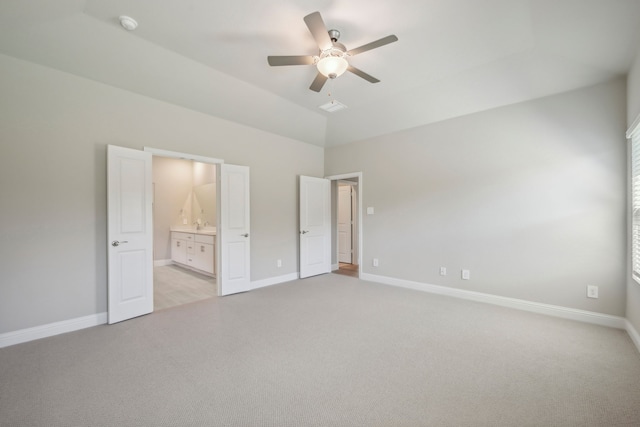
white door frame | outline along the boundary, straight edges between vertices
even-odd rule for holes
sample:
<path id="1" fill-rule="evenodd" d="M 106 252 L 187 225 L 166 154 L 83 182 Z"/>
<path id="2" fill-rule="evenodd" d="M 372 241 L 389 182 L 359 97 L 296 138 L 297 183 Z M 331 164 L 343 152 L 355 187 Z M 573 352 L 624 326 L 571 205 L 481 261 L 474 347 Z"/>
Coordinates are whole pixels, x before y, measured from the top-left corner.
<path id="1" fill-rule="evenodd" d="M 363 191 L 363 176 L 362 172 L 355 172 L 351 173 L 327 176 L 324 178 L 335 181 L 353 178 L 357 178 L 358 187 L 357 194 L 357 211 L 356 215 L 357 219 L 358 241 L 357 255 L 358 273 L 358 278 L 364 273 L 363 270 L 364 266 L 362 262 L 364 250 L 363 249 L 363 207 L 362 203 Z M 332 199 L 332 212 L 335 212 L 337 206 L 333 206 L 333 197 Z"/>

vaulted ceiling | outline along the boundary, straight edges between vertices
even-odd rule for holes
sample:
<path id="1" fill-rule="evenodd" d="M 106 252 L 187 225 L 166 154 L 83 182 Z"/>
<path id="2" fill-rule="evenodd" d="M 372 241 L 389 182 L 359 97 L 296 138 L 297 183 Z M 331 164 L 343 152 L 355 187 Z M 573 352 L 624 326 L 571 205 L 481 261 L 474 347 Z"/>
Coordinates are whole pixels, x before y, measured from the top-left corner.
<path id="1" fill-rule="evenodd" d="M 348 0 L 284 0 L 273 2 L 250 0 L 219 1 L 201 0 L 164 1 L 150 0 L 3 0 L 0 4 L 0 53 L 9 55 L 177 105 L 320 146 L 341 144 L 595 84 L 627 74 L 638 50 L 640 38 L 640 0 Z M 352 64 L 382 81 L 374 85 L 350 73 L 328 82 L 319 94 L 308 89 L 316 74 L 315 66 L 269 67 L 267 55 L 316 55 L 317 47 L 302 18 L 313 11 L 320 11 L 328 28 L 340 30 L 346 48 L 353 48 L 394 33 L 400 41 L 349 58 Z M 317 108 L 333 98 L 349 108 L 330 114 Z M 118 16 L 131 15 L 140 25 L 131 33 L 120 27 Z"/>

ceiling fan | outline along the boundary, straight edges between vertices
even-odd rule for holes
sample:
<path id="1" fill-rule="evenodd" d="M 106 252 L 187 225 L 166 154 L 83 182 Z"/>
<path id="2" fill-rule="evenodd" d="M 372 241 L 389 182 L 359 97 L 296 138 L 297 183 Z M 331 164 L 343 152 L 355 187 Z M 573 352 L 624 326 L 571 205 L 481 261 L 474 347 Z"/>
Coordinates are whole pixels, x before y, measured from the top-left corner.
<path id="1" fill-rule="evenodd" d="M 338 42 L 340 35 L 338 30 L 328 30 L 319 12 L 314 12 L 304 17 L 305 23 L 319 47 L 319 55 L 285 56 L 268 56 L 268 63 L 272 66 L 307 65 L 316 65 L 318 73 L 309 89 L 319 93 L 327 79 L 333 79 L 348 71 L 372 83 L 378 83 L 380 80 L 354 67 L 348 63 L 347 58 L 399 40 L 395 35 L 390 35 L 348 51 L 343 44 Z"/>

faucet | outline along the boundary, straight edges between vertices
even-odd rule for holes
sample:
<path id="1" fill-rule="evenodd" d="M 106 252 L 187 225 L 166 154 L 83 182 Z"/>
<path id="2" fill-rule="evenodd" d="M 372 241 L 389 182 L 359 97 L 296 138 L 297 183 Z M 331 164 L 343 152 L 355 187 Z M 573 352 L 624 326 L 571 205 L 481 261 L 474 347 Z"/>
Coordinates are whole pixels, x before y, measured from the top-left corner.
<path id="1" fill-rule="evenodd" d="M 200 226 L 201 227 L 199 222 L 197 221 L 192 224 L 196 226 L 196 230 L 200 230 Z"/>

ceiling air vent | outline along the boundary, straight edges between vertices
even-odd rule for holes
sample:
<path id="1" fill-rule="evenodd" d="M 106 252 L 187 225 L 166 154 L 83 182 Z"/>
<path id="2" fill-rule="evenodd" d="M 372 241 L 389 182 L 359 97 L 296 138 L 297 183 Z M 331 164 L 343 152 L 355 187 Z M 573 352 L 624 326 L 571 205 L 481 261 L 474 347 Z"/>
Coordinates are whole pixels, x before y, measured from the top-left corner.
<path id="1" fill-rule="evenodd" d="M 326 104 L 319 106 L 319 108 L 331 113 L 339 111 L 347 108 L 347 106 L 337 101 L 333 100 L 332 101 Z"/>

